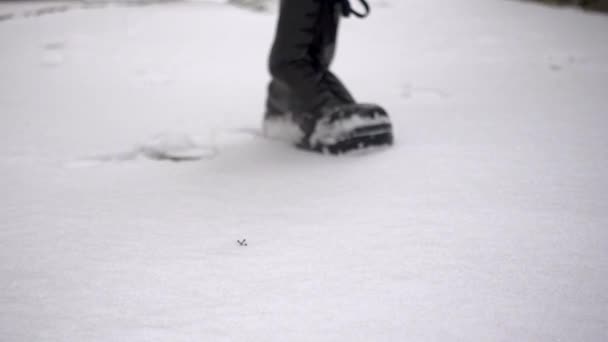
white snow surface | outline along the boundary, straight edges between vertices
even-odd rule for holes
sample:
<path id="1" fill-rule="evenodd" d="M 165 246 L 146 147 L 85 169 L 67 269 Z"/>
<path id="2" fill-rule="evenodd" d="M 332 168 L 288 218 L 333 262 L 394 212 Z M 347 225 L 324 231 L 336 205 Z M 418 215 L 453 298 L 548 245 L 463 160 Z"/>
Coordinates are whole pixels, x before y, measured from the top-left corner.
<path id="1" fill-rule="evenodd" d="M 309 153 L 259 137 L 267 80 L 266 62 L 277 13 L 261 13 L 210 2 L 170 2 L 156 5 L 85 8 L 34 17 L 15 15 L 25 3 L 0 3 L 0 187 L 0 341 L 608 341 L 608 115 L 608 17 L 503 0 L 377 0 L 369 19 L 343 21 L 335 70 L 360 100 L 380 102 L 392 116 L 397 138 L 394 148 L 361 156 L 331 157 Z M 181 163 L 146 158 L 137 152 L 150 140 L 156 148 L 196 153 L 202 159 Z"/>

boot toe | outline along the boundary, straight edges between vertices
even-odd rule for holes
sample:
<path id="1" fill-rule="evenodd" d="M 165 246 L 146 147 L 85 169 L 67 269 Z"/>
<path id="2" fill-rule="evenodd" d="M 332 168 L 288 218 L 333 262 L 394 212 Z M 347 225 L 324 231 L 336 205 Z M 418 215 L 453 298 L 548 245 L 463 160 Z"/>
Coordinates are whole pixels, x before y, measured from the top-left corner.
<path id="1" fill-rule="evenodd" d="M 323 116 L 317 120 L 313 130 L 305 140 L 301 147 L 312 149 L 318 151 L 328 151 L 331 153 L 341 153 L 346 151 L 380 145 L 391 145 L 393 141 L 392 125 L 387 113 L 382 107 L 374 104 L 350 104 L 335 108 L 330 114 Z"/>

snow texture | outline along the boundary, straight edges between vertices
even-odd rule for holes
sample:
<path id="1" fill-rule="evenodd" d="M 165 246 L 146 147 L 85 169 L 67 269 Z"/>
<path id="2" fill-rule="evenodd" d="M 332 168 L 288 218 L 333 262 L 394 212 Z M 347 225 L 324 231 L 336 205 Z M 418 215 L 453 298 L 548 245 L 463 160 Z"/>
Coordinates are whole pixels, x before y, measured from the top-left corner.
<path id="1" fill-rule="evenodd" d="M 393 120 L 397 143 L 393 148 L 364 156 L 329 157 L 297 150 L 285 144 L 259 137 L 267 80 L 266 61 L 277 13 L 248 11 L 216 2 L 169 2 L 144 6 L 93 6 L 38 16 L 21 15 L 49 3 L 0 3 L 0 341 L 608 341 L 608 43 L 608 20 L 604 16 L 513 1 L 489 0 L 372 0 L 373 11 L 369 19 L 343 21 L 335 70 L 359 99 L 383 104 Z M 148 158 L 159 155 L 198 160 L 176 163 L 170 158 Z"/>
<path id="2" fill-rule="evenodd" d="M 292 113 L 287 113 L 284 115 L 276 116 L 263 119 L 262 130 L 263 136 L 271 139 L 275 139 L 281 141 L 295 145 L 296 144 L 302 141 L 305 135 L 301 128 L 296 124 L 292 118 Z"/>

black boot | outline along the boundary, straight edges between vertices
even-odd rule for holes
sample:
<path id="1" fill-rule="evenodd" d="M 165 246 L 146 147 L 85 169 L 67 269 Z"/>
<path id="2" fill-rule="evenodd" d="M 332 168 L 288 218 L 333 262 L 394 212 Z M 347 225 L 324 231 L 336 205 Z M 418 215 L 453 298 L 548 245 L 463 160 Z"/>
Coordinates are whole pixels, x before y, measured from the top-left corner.
<path id="1" fill-rule="evenodd" d="M 267 136 L 285 138 L 302 148 L 322 152 L 339 153 L 365 147 L 392 144 L 393 139 L 391 123 L 385 111 L 377 105 L 357 103 L 343 84 L 329 69 L 333 59 L 340 15 L 347 15 L 353 13 L 358 16 L 364 16 L 351 10 L 347 0 L 282 0 L 276 34 L 270 57 L 270 71 L 273 78 L 269 86 L 266 113 L 264 120 L 264 131 Z"/>

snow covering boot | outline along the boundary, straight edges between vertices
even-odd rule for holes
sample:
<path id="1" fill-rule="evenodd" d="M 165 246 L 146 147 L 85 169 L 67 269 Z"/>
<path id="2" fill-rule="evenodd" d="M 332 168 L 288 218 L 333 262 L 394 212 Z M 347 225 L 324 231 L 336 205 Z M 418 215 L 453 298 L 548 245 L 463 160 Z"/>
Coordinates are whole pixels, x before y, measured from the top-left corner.
<path id="1" fill-rule="evenodd" d="M 334 57 L 340 15 L 346 16 L 353 14 L 363 18 L 367 13 L 358 13 L 351 8 L 348 0 L 282 0 L 276 34 L 269 60 L 269 64 L 272 80 L 268 88 L 268 95 L 264 120 L 264 132 L 266 136 L 288 140 L 297 146 L 305 149 L 336 154 L 367 147 L 393 144 L 392 126 L 385 110 L 378 105 L 357 103 L 344 85 L 329 69 Z M 369 7 L 365 1 L 360 0 L 368 13 Z"/>

